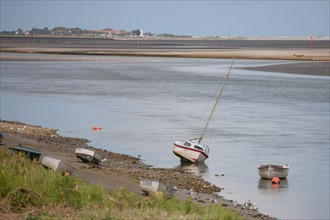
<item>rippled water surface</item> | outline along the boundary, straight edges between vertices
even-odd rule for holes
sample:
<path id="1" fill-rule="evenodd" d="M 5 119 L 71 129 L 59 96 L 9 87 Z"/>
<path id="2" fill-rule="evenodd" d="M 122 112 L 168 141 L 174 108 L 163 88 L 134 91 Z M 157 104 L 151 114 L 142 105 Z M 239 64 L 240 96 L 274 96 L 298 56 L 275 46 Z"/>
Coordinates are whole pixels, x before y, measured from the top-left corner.
<path id="1" fill-rule="evenodd" d="M 249 199 L 259 207 L 259 211 L 279 218 L 290 219 L 329 219 L 329 77 L 296 75 L 260 72 L 237 69 L 241 67 L 286 63 L 289 61 L 270 61 L 236 60 L 228 83 L 204 141 L 211 148 L 210 157 L 203 166 L 180 167 L 179 159 L 172 154 L 172 143 L 177 139 L 198 137 L 215 100 L 215 94 L 228 70 L 230 60 L 123 57 L 102 57 L 100 61 L 50 62 L 46 61 L 25 62 L 21 61 L 1 62 L 1 119 L 19 121 L 58 129 L 61 135 L 88 138 L 93 146 L 135 156 L 140 155 L 146 163 L 159 167 L 179 167 L 190 170 L 224 189 L 219 195 L 243 203 Z M 290 164 L 289 177 L 281 183 L 279 188 L 273 187 L 269 181 L 260 180 L 256 167 L 261 163 Z M 92 131 L 92 126 L 102 127 L 102 131 Z"/>

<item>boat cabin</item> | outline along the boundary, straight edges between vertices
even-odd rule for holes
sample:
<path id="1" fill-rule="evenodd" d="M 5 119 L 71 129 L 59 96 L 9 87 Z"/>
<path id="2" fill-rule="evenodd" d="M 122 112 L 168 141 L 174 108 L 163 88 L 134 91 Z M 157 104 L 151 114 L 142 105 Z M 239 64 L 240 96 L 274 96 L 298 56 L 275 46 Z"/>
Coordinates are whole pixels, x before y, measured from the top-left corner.
<path id="1" fill-rule="evenodd" d="M 209 147 L 207 145 L 203 145 L 199 143 L 196 143 L 191 140 L 185 140 L 183 144 L 184 146 L 194 149 L 201 151 L 207 155 L 209 154 Z"/>

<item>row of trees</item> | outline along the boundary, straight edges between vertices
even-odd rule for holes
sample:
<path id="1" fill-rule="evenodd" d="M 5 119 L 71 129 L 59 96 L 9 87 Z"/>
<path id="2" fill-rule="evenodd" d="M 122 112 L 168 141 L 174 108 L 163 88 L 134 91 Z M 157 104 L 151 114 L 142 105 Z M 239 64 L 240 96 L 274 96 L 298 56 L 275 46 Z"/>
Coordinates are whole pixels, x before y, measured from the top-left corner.
<path id="1" fill-rule="evenodd" d="M 192 37 L 190 36 L 181 36 L 169 34 L 157 34 L 157 35 L 149 33 L 143 33 L 142 29 L 135 30 L 131 31 L 106 29 L 97 31 L 89 30 L 84 30 L 80 28 L 76 27 L 77 28 L 56 27 L 50 30 L 46 27 L 42 28 L 32 28 L 32 29 L 28 31 L 24 31 L 20 28 L 16 31 L 4 31 L 0 32 L 1 35 L 30 35 L 34 36 L 41 35 L 48 35 L 71 36 L 89 36 L 112 37 L 118 37 L 139 36 L 143 36 L 164 37 Z"/>
<path id="2" fill-rule="evenodd" d="M 66 36 L 70 35 L 79 36 L 90 33 L 92 31 L 84 30 L 83 30 L 79 28 L 72 28 L 60 27 L 56 27 L 50 30 L 46 27 L 42 29 L 34 28 L 33 27 L 31 31 L 29 31 L 30 36 L 31 35 L 68 35 Z"/>
<path id="3" fill-rule="evenodd" d="M 32 28 L 32 29 L 28 31 L 24 31 L 20 28 L 16 31 L 4 31 L 0 33 L 0 34 L 5 35 L 51 35 L 72 36 L 84 36 L 82 35 L 89 36 L 93 35 L 96 36 L 105 36 L 110 35 L 105 32 L 100 31 L 84 30 L 80 28 L 72 28 L 60 27 L 56 27 L 52 29 L 51 30 L 46 27 L 44 28 Z M 121 31 L 119 32 L 125 34 L 130 32 L 122 31 Z M 108 31 L 113 29 L 107 29 Z"/>

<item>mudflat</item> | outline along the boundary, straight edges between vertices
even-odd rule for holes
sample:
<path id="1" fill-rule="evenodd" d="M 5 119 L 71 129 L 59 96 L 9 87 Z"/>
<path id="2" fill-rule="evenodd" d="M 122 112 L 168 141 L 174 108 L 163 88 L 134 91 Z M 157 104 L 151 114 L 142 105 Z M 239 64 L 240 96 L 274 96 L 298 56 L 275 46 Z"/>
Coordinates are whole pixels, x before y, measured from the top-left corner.
<path id="1" fill-rule="evenodd" d="M 290 73 L 293 74 L 313 75 L 326 76 L 330 76 L 330 62 L 315 62 L 309 61 L 311 62 L 301 62 L 286 64 L 281 64 L 264 66 L 256 67 L 250 67 L 242 68 L 242 69 L 259 71 L 270 72 Z"/>
<path id="2" fill-rule="evenodd" d="M 175 186 L 178 190 L 174 195 L 181 199 L 191 198 L 191 189 L 193 189 L 195 200 L 202 205 L 216 201 L 222 205 L 237 211 L 248 219 L 274 219 L 274 218 L 260 213 L 256 210 L 240 204 L 236 204 L 231 200 L 227 200 L 214 193 L 221 191 L 220 187 L 216 186 L 189 172 L 178 169 L 173 169 L 155 168 L 149 165 L 145 164 L 138 158 L 94 148 L 88 145 L 88 140 L 79 138 L 63 137 L 57 134 L 57 130 L 18 122 L 4 121 L 0 121 L 0 132 L 4 135 L 0 148 L 8 148 L 17 146 L 20 144 L 24 146 L 40 150 L 42 154 L 51 156 L 64 161 L 68 163 L 75 168 L 73 175 L 78 177 L 92 184 L 99 183 L 110 189 L 116 190 L 123 187 L 132 192 L 138 193 L 142 193 L 139 187 L 139 183 L 141 179 L 149 179 L 158 180 L 169 185 Z M 98 165 L 83 162 L 75 156 L 74 152 L 77 147 L 92 148 L 105 157 L 107 160 Z"/>

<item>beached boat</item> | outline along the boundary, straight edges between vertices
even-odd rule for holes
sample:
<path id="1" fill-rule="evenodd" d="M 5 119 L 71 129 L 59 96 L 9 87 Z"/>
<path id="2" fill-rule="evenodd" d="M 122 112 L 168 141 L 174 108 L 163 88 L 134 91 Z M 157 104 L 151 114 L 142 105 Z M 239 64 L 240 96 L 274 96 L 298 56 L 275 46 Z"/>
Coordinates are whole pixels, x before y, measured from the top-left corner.
<path id="1" fill-rule="evenodd" d="M 1 132 L 0 134 L 0 145 L 1 145 L 4 138 L 3 134 Z"/>
<path id="2" fill-rule="evenodd" d="M 216 107 L 219 102 L 225 86 L 229 78 L 230 73 L 235 60 L 236 59 L 234 59 L 230 66 L 228 73 L 225 77 L 223 84 L 210 114 L 206 123 L 204 127 L 201 135 L 199 138 L 182 140 L 178 140 L 174 142 L 173 149 L 172 148 L 173 153 L 181 159 L 181 162 L 196 163 L 204 163 L 204 162 L 209 156 L 209 147 L 206 145 L 201 143 L 204 137 L 207 130 L 208 126 L 215 111 Z"/>
<path id="3" fill-rule="evenodd" d="M 262 178 L 267 179 L 271 179 L 275 177 L 277 177 L 281 179 L 288 177 L 289 167 L 288 165 L 283 165 L 265 164 L 267 165 L 260 164 L 258 167 L 259 176 Z"/>
<path id="4" fill-rule="evenodd" d="M 39 160 L 40 156 L 41 156 L 41 152 L 38 150 L 33 148 L 27 147 L 20 145 L 16 146 L 18 147 L 14 147 L 8 148 L 11 150 L 17 152 L 21 152 L 25 154 L 28 158 L 32 160 L 34 159 Z"/>
<path id="5" fill-rule="evenodd" d="M 83 148 L 76 148 L 75 151 L 75 155 L 84 162 L 91 162 L 97 164 L 98 164 L 106 160 L 105 158 L 94 150 Z"/>
<path id="6" fill-rule="evenodd" d="M 173 153 L 181 159 L 181 162 L 186 163 L 202 163 L 208 158 L 209 150 L 208 146 L 204 144 L 200 144 L 200 143 L 193 139 L 191 140 L 178 140 L 174 142 L 173 151 Z"/>
<path id="7" fill-rule="evenodd" d="M 158 181 L 159 180 L 153 180 L 145 179 L 140 181 L 140 189 L 147 195 L 151 193 L 162 192 L 169 196 L 171 196 L 176 190 L 176 188 L 163 183 Z"/>
<path id="8" fill-rule="evenodd" d="M 49 156 L 43 155 L 42 155 L 39 160 L 40 163 L 45 167 L 53 170 L 56 171 L 60 172 L 64 175 L 68 174 L 71 175 L 72 175 L 73 171 L 74 171 L 74 167 L 73 167 L 67 163 L 59 159 L 54 158 Z"/>

